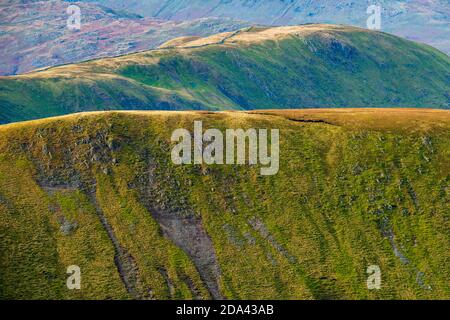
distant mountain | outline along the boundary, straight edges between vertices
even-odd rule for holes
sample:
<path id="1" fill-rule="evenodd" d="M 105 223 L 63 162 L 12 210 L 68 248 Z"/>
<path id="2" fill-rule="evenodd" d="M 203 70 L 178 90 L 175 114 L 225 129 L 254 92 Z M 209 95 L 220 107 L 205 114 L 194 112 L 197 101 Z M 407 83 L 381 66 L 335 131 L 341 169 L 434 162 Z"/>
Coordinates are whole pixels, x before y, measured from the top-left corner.
<path id="1" fill-rule="evenodd" d="M 94 58 L 112 56 L 155 48 L 162 43 L 175 37 L 192 35 L 201 36 L 238 29 L 250 24 L 228 18 L 205 18 L 182 22 L 174 22 L 153 18 L 144 18 L 138 15 L 111 9 L 91 3 L 74 3 L 63 1 L 23 1 L 13 0 L 0 3 L 0 75 L 20 74 L 38 68 L 82 61 Z M 77 4 L 81 10 L 81 30 L 73 31 L 66 27 L 69 16 L 66 11 L 70 4 Z"/>
<path id="2" fill-rule="evenodd" d="M 121 1 L 113 0 L 83 1 L 79 2 L 55 0 L 48 1 L 30 0 L 8 0 L 0 2 L 0 75 L 20 74 L 39 68 L 83 61 L 95 58 L 112 56 L 151 49 L 170 39 L 183 36 L 203 36 L 234 30 L 254 24 L 272 25 L 314 23 L 340 23 L 366 27 L 367 13 L 367 3 L 362 1 L 317 1 L 257 0 L 251 1 L 233 0 L 229 1 L 207 0 L 180 1 L 148 0 Z M 448 1 L 379 1 L 383 8 L 382 30 L 416 41 L 427 43 L 450 54 L 450 6 Z M 66 10 L 70 4 L 76 4 L 81 8 L 82 18 L 82 27 L 80 31 L 70 31 L 66 25 L 68 17 Z"/>
<path id="3" fill-rule="evenodd" d="M 429 46 L 415 43 L 389 34 L 352 27 L 328 25 L 308 25 L 300 26 L 264 28 L 253 27 L 203 38 L 184 38 L 172 40 L 160 49 L 113 58 L 107 58 L 53 68 L 18 76 L 0 77 L 0 123 L 25 120 L 91 110 L 140 109 L 184 110 L 189 109 L 217 110 L 236 109 L 382 107 L 450 108 L 450 57 Z"/>
<path id="4" fill-rule="evenodd" d="M 204 17 L 230 17 L 268 25 L 278 25 L 312 23 L 328 23 L 352 25 L 366 27 L 366 21 L 368 17 L 367 8 L 370 4 L 378 4 L 382 6 L 382 30 L 414 40 L 430 44 L 450 54 L 450 2 L 446 0 L 369 0 L 365 1 L 345 0 L 228 0 L 134 0 L 129 1 L 115 0 L 86 0 L 97 2 L 109 6 L 140 14 L 144 16 L 178 20 L 189 20 Z"/>

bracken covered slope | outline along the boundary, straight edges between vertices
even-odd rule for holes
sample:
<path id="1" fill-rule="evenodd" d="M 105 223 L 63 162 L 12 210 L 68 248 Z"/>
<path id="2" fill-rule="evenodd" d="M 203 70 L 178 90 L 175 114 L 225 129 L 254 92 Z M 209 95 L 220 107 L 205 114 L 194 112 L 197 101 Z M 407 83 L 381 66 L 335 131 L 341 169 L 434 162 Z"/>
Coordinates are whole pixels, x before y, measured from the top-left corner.
<path id="1" fill-rule="evenodd" d="M 172 110 L 203 109 L 207 110 L 350 107 L 392 107 L 449 108 L 450 68 L 450 58 L 436 49 L 399 38 L 388 34 L 351 27 L 327 25 L 307 25 L 303 26 L 268 28 L 247 28 L 231 33 L 225 33 L 205 38 L 185 38 L 171 41 L 161 49 L 114 58 L 106 58 L 78 64 L 62 66 L 18 76 L 0 77 L 0 123 L 33 119 L 82 111 L 121 109 Z"/>
<path id="2" fill-rule="evenodd" d="M 0 298 L 69 299 L 221 299 L 378 299 L 383 298 L 414 299 L 450 299 L 450 265 L 450 112 L 435 110 L 348 109 L 336 110 L 233 112 L 109 112 L 89 113 L 0 126 Z M 193 120 L 202 120 L 204 128 L 280 129 L 280 170 L 276 176 L 260 176 L 260 165 L 174 165 L 171 160 L 171 133 L 178 128 L 193 129 Z M 68 290 L 66 268 L 77 264 L 82 271 L 81 290 Z M 381 268 L 382 290 L 367 290 L 367 270 L 371 264 Z"/>

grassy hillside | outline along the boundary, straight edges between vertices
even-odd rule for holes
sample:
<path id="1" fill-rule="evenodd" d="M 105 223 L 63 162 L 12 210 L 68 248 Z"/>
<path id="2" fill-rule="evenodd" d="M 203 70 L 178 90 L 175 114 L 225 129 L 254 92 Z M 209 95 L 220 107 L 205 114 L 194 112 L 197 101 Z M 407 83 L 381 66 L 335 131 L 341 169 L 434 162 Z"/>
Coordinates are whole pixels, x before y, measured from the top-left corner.
<path id="1" fill-rule="evenodd" d="M 241 299 L 376 299 L 387 298 L 410 299 L 450 299 L 450 265 L 450 115 L 449 111 L 373 109 L 315 110 L 240 112 L 127 112 L 89 113 L 0 126 L 0 298 L 76 299 L 110 298 L 115 299 L 201 299 L 218 298 Z M 199 165 L 174 166 L 170 158 L 172 130 L 179 128 L 193 129 L 193 120 L 202 120 L 204 128 L 276 128 L 280 130 L 280 172 L 273 176 L 260 176 L 259 166 Z M 67 265 L 81 266 L 83 289 L 71 291 L 65 287 Z M 366 287 L 368 265 L 379 265 L 382 272 L 382 289 L 371 291 Z"/>
<path id="2" fill-rule="evenodd" d="M 390 107 L 449 108 L 450 68 L 450 58 L 435 49 L 387 34 L 350 27 L 327 25 L 307 25 L 298 27 L 256 28 L 244 29 L 237 32 L 220 34 L 204 39 L 186 38 L 170 42 L 161 49 L 114 58 L 102 59 L 79 64 L 62 66 L 19 76 L 0 77 L 0 123 L 41 118 L 83 111 L 120 109 L 171 110 L 202 109 L 208 110 L 346 107 Z"/>

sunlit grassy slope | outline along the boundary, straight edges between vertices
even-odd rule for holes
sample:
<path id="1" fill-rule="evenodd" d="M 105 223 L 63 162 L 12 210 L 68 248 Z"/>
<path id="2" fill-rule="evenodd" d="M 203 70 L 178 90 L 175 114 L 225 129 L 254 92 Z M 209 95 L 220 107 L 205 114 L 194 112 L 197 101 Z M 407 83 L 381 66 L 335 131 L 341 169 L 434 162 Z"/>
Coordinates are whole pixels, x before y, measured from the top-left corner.
<path id="1" fill-rule="evenodd" d="M 112 299 L 201 299 L 218 298 L 241 299 L 437 299 L 450 298 L 450 115 L 449 111 L 419 110 L 366 109 L 362 110 L 315 110 L 205 113 L 201 112 L 125 112 L 89 113 L 9 125 L 0 127 L 0 298 L 79 299 L 107 298 Z M 204 128 L 278 128 L 280 132 L 280 172 L 274 176 L 260 176 L 259 166 L 203 165 L 174 166 L 170 158 L 172 131 L 177 128 L 193 129 L 193 120 L 202 120 Z M 66 288 L 66 267 L 77 264 L 82 270 L 82 289 L 71 291 Z M 382 290 L 368 290 L 366 269 L 371 265 L 381 266 Z"/>
<path id="2" fill-rule="evenodd" d="M 291 27 L 263 28 L 254 27 L 201 39 L 195 37 L 178 39 L 169 42 L 161 49 L 114 58 L 100 59 L 79 64 L 62 66 L 15 77 L 0 77 L 0 123 L 5 123 L 85 111 L 120 109 L 171 110 L 202 109 L 207 110 L 339 107 L 388 107 L 449 108 L 450 68 L 450 58 L 436 49 L 399 38 L 388 34 L 351 27 L 327 25 L 306 25 Z"/>

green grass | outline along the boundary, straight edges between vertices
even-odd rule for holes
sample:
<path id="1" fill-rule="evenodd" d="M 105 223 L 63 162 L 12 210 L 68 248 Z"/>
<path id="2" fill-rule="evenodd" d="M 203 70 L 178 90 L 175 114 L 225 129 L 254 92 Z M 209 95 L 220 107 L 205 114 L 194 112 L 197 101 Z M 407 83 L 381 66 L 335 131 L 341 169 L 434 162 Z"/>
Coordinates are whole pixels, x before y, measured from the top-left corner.
<path id="1" fill-rule="evenodd" d="M 118 242 L 133 258 L 135 266 L 134 285 L 139 298 L 172 299 L 210 298 L 201 273 L 189 255 L 163 235 L 163 230 L 146 204 L 151 203 L 177 217 L 193 214 L 201 218 L 202 225 L 211 239 L 220 270 L 219 287 L 223 296 L 232 299 L 449 299 L 450 293 L 449 248 L 450 120 L 448 111 L 416 110 L 362 110 L 260 111 L 264 113 L 104 113 L 81 115 L 2 126 L 0 132 L 0 297 L 4 299 L 17 298 L 111 299 L 137 298 L 125 290 L 114 262 L 115 248 L 100 220 L 97 205 L 113 231 Z M 204 128 L 280 128 L 280 172 L 274 176 L 259 176 L 259 166 L 196 165 L 174 166 L 170 160 L 171 132 L 177 128 L 192 128 L 194 120 L 202 120 Z M 77 263 L 82 269 L 82 291 L 70 291 L 65 288 L 65 267 Z M 374 264 L 380 266 L 382 273 L 382 290 L 371 291 L 366 289 L 367 267 Z M 409 262 L 405 265 L 395 253 L 386 233 L 389 229 L 393 232 L 395 245 Z M 60 232 L 61 216 L 78 226 L 68 234 Z M 295 120 L 322 120 L 327 123 L 306 123 Z M 256 222 L 263 225 L 263 230 L 254 227 Z"/>
<path id="2" fill-rule="evenodd" d="M 15 77 L 0 77 L 0 124 L 84 111 L 107 110 L 224 110 L 298 108 L 388 107 L 449 108 L 449 92 L 450 61 L 448 56 L 431 47 L 405 40 L 388 34 L 350 27 L 314 26 L 303 26 L 285 36 L 265 36 L 264 41 L 254 40 L 243 42 L 238 38 L 197 48 L 180 48 L 151 51 L 114 58 L 100 59 L 78 64 L 59 67 Z M 243 31 L 240 35 L 257 38 L 262 30 Z M 310 28 L 318 28 L 313 32 L 304 32 Z"/>

